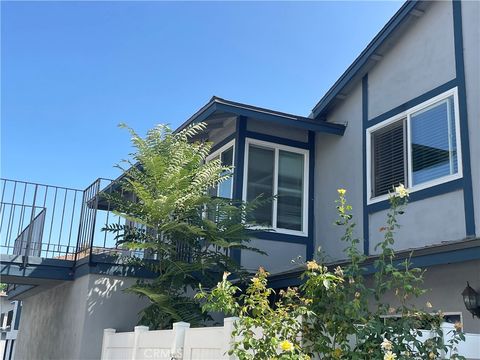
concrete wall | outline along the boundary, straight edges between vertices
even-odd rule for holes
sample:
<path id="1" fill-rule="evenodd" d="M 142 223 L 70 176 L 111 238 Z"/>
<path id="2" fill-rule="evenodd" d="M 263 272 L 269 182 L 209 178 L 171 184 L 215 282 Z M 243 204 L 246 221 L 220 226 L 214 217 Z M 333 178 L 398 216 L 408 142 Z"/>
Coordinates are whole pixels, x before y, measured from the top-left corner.
<path id="1" fill-rule="evenodd" d="M 480 2 L 476 1 L 464 1 L 462 5 L 463 40 L 467 98 L 467 103 L 471 165 L 473 184 L 473 188 L 475 215 L 476 231 L 477 237 L 480 232 L 480 144 L 479 140 L 480 136 L 480 36 Z"/>
<path id="2" fill-rule="evenodd" d="M 362 158 L 362 97 L 360 84 L 358 84 L 340 106 L 334 109 L 328 116 L 328 121 L 338 123 L 348 123 L 345 133 L 342 137 L 325 134 L 316 134 L 315 193 L 315 250 L 320 246 L 327 255 L 327 260 L 337 260 L 345 258 L 343 251 L 346 245 L 339 240 L 345 230 L 333 224 L 337 217 L 335 200 L 338 198 L 337 189 L 342 188 L 347 189 L 347 200 L 353 206 L 354 218 L 357 223 L 355 234 L 359 239 L 363 237 L 362 215 L 363 211 L 363 181 Z"/>
<path id="3" fill-rule="evenodd" d="M 131 278 L 106 277 L 99 275 L 87 275 L 70 282 L 65 283 L 28 298 L 24 300 L 19 332 L 17 343 L 15 360 L 39 359 L 96 359 L 100 357 L 103 332 L 103 328 L 115 328 L 121 331 L 131 330 L 138 322 L 138 312 L 148 303 L 134 295 L 125 294 L 122 290 L 132 285 L 136 281 Z"/>

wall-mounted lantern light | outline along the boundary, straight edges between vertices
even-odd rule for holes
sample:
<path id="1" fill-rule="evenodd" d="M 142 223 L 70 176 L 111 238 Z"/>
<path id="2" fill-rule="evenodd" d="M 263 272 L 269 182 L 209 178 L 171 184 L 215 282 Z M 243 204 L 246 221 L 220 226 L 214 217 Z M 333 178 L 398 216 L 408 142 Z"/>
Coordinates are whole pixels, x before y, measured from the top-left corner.
<path id="1" fill-rule="evenodd" d="M 468 282 L 467 281 L 467 286 L 462 293 L 464 304 L 468 311 L 472 313 L 473 317 L 478 316 L 476 317 L 480 318 L 480 297 L 478 293 L 470 286 Z"/>

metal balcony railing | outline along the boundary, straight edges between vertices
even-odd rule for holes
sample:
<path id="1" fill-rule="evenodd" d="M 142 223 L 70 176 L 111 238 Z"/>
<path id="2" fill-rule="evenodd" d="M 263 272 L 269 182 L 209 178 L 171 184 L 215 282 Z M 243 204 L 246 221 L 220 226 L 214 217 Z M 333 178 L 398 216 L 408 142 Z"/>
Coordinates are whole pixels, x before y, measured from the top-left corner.
<path id="1" fill-rule="evenodd" d="M 110 202 L 100 195 L 102 191 L 107 192 L 113 191 L 112 181 L 107 179 L 98 179 L 84 190 L 5 179 L 0 179 L 0 254 L 74 260 L 94 254 L 116 254 L 141 256 L 143 254 L 132 254 L 127 250 L 118 248 L 115 239 L 115 234 L 101 231 L 105 225 L 115 223 L 124 224 L 125 220 L 112 212 Z"/>

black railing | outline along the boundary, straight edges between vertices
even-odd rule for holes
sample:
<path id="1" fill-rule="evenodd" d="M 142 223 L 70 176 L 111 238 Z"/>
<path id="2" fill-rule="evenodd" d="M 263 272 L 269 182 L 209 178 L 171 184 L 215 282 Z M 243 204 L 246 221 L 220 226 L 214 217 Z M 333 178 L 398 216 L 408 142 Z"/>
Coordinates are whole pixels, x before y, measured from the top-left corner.
<path id="1" fill-rule="evenodd" d="M 102 192 L 112 192 L 115 188 L 109 179 L 98 179 L 84 190 L 18 181 L 19 180 L 0 179 L 0 253 L 10 255 L 30 256 L 74 260 L 94 254 L 139 255 L 117 247 L 115 239 L 115 234 L 101 231 L 108 224 L 116 223 L 120 225 L 125 223 L 124 219 L 113 213 L 110 202 L 106 198 L 101 196 Z"/>

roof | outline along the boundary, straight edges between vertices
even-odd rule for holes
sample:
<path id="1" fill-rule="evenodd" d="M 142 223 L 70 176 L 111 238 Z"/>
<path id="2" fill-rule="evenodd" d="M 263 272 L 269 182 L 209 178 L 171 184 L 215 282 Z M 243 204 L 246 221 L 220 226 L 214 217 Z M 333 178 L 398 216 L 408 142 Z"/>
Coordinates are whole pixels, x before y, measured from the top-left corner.
<path id="1" fill-rule="evenodd" d="M 272 122 L 286 126 L 290 126 L 307 130 L 343 135 L 346 126 L 342 124 L 329 123 L 325 121 L 277 111 L 269 109 L 223 99 L 219 97 L 213 96 L 209 102 L 201 108 L 185 122 L 178 127 L 176 131 L 180 131 L 190 124 L 205 121 L 210 116 L 215 113 L 225 113 L 254 118 L 261 121 Z"/>
<path id="2" fill-rule="evenodd" d="M 365 73 L 370 61 L 376 61 L 380 58 L 377 52 L 380 48 L 396 31 L 409 17 L 409 15 L 420 16 L 422 12 L 414 9 L 424 1 L 416 0 L 408 0 L 402 6 L 374 38 L 354 61 L 319 101 L 312 110 L 312 117 L 316 119 L 321 118 L 325 115 L 332 106 L 335 100 L 344 98 L 346 96 L 341 92 L 353 81 L 358 81 L 361 76 Z"/>

